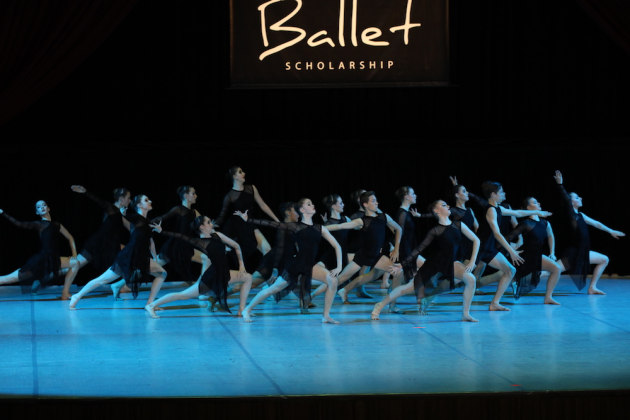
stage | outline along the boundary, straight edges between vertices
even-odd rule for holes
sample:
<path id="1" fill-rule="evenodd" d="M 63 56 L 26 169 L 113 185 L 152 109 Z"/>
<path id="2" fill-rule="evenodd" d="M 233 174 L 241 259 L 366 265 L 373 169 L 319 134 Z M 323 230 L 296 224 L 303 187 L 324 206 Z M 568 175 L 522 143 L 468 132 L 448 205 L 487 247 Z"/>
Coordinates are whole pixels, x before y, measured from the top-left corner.
<path id="1" fill-rule="evenodd" d="M 268 300 L 256 308 L 254 322 L 248 323 L 226 312 L 209 312 L 206 301 L 188 300 L 165 305 L 159 319 L 151 319 L 143 308 L 149 290 L 142 290 L 135 301 L 130 294 L 121 294 L 123 300 L 114 301 L 108 288 L 99 289 L 79 302 L 77 311 L 68 311 L 68 302 L 59 300 L 60 287 L 49 287 L 35 295 L 23 294 L 18 286 L 0 287 L 0 319 L 2 334 L 0 395 L 13 404 L 72 402 L 75 406 L 82 401 L 153 401 L 157 399 L 205 401 L 265 401 L 299 399 L 303 401 L 358 401 L 359 395 L 375 404 L 378 399 L 430 397 L 448 401 L 451 395 L 460 398 L 528 398 L 555 395 L 584 395 L 588 398 L 623 394 L 630 389 L 630 326 L 626 303 L 630 294 L 630 282 L 625 278 L 601 278 L 599 285 L 608 295 L 594 297 L 578 291 L 568 277 L 562 276 L 554 294 L 561 306 L 542 305 L 544 285 L 515 302 L 509 291 L 502 300 L 511 312 L 487 312 L 494 286 L 482 289 L 486 294 L 474 297 L 471 313 L 480 323 L 461 323 L 461 292 L 439 295 L 426 316 L 419 316 L 413 296 L 405 296 L 398 301 L 403 314 L 391 314 L 384 310 L 379 321 L 369 319 L 374 300 L 351 297 L 352 304 L 343 305 L 337 297 L 331 313 L 340 325 L 321 324 L 322 295 L 318 296 L 311 314 L 298 314 L 297 300 L 290 296 L 279 303 Z M 166 283 L 159 296 L 182 288 L 182 283 Z M 372 282 L 366 290 L 378 298 L 385 292 Z M 235 295 L 229 304 L 237 304 Z"/>

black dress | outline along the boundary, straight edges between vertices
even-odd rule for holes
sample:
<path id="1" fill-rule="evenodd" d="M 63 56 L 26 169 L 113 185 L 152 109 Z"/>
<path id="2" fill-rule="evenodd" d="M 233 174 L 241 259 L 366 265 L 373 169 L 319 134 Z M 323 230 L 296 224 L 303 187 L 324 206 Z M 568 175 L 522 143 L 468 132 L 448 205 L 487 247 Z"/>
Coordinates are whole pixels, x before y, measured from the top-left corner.
<path id="1" fill-rule="evenodd" d="M 387 219 L 385 213 L 377 213 L 376 216 L 370 216 L 364 215 L 362 218 L 363 222 L 363 226 L 360 230 L 361 234 L 361 245 L 355 255 L 353 262 L 360 266 L 366 266 L 373 267 L 388 250 L 384 249 L 387 226 Z"/>
<path id="2" fill-rule="evenodd" d="M 126 284 L 132 291 L 134 298 L 138 295 L 139 284 L 150 281 L 150 261 L 151 257 L 150 246 L 152 235 L 152 230 L 146 218 L 136 212 L 125 216 L 130 221 L 130 238 L 126 246 L 117 255 L 110 269 L 125 280 Z"/>
<path id="3" fill-rule="evenodd" d="M 2 214 L 5 218 L 18 227 L 25 229 L 34 230 L 38 232 L 40 240 L 40 250 L 28 259 L 24 265 L 18 270 L 18 280 L 23 287 L 31 284 L 36 280 L 40 281 L 42 286 L 49 285 L 53 279 L 59 275 L 61 261 L 59 248 L 60 230 L 61 225 L 55 221 L 42 220 L 26 222 L 19 221 L 4 212 Z"/>
<path id="4" fill-rule="evenodd" d="M 347 252 L 352 254 L 356 254 L 356 252 L 360 249 L 362 242 L 362 230 L 353 230 L 348 231 L 347 246 Z M 349 217 L 351 221 L 356 219 L 361 218 L 365 215 L 365 212 L 361 210 L 358 210 Z"/>
<path id="5" fill-rule="evenodd" d="M 182 280 L 188 283 L 192 283 L 196 280 L 196 276 L 192 272 L 192 264 L 191 259 L 194 254 L 194 248 L 187 242 L 174 237 L 169 237 L 161 247 L 159 253 L 160 257 L 168 261 L 170 267 L 172 267 Z M 170 210 L 165 214 L 152 220 L 153 223 L 160 221 L 168 223 L 170 219 L 173 223 L 175 232 L 188 236 L 194 236 L 192 224 L 196 217 L 196 212 L 182 205 L 177 205 Z"/>
<path id="6" fill-rule="evenodd" d="M 123 240 L 124 225 L 123 224 L 123 216 L 120 209 L 108 202 L 99 198 L 88 192 L 84 194 L 102 208 L 104 212 L 103 220 L 97 231 L 88 238 L 79 254 L 89 261 L 98 272 L 102 272 L 111 267 L 117 255 L 120 251 Z"/>
<path id="7" fill-rule="evenodd" d="M 451 208 L 451 220 L 460 222 L 467 226 L 470 230 L 474 232 L 474 217 L 471 209 L 468 206 L 465 210 L 455 206 Z M 462 234 L 462 242 L 459 248 L 458 260 L 463 261 L 469 258 L 472 254 L 473 242 Z"/>
<path id="8" fill-rule="evenodd" d="M 484 217 L 480 224 L 477 235 L 481 242 L 478 260 L 488 264 L 499 252 L 494 234 L 485 216 Z M 502 216 L 500 206 L 491 206 L 489 203 L 486 208 L 486 214 L 490 207 L 494 207 L 497 215 L 497 221 L 501 220 Z"/>
<path id="9" fill-rule="evenodd" d="M 197 249 L 209 257 L 211 264 L 204 272 L 201 276 L 199 284 L 199 294 L 205 294 L 212 290 L 221 307 L 229 312 L 231 312 L 227 304 L 227 287 L 230 280 L 230 269 L 228 259 L 226 253 L 226 247 L 218 234 L 214 233 L 208 238 L 196 238 L 175 232 L 162 231 L 161 234 L 167 236 L 171 239 L 175 239 Z"/>
<path id="10" fill-rule="evenodd" d="M 576 286 L 580 291 L 586 286 L 586 278 L 590 270 L 590 260 L 589 256 L 590 246 L 590 237 L 587 224 L 584 220 L 582 213 L 575 211 L 571 203 L 571 198 L 562 184 L 556 184 L 563 203 L 565 216 L 570 227 L 568 241 L 559 254 L 563 265 Z"/>
<path id="11" fill-rule="evenodd" d="M 260 226 L 266 226 L 290 232 L 292 241 L 295 245 L 295 254 L 286 262 L 281 277 L 289 283 L 286 288 L 276 294 L 275 299 L 279 300 L 286 295 L 299 286 L 299 291 L 298 296 L 301 302 L 301 307 L 306 308 L 310 302 L 311 296 L 311 290 L 312 270 L 317 261 L 319 245 L 322 235 L 322 226 L 318 224 L 309 225 L 302 222 L 291 222 L 287 223 L 255 219 L 248 219 L 248 224 Z"/>
<path id="12" fill-rule="evenodd" d="M 288 230 L 284 229 L 277 229 L 274 244 L 270 251 L 262 257 L 261 262 L 256 270 L 267 282 L 271 279 L 275 269 L 277 274 L 282 273 L 287 261 L 296 253 L 295 245 L 293 241 L 292 233 Z"/>
<path id="13" fill-rule="evenodd" d="M 416 226 L 410 211 L 399 207 L 395 215 L 395 219 L 402 229 L 402 233 L 399 248 L 399 257 L 401 261 L 411 254 L 412 251 L 417 247 L 418 243 L 416 235 Z"/>
<path id="14" fill-rule="evenodd" d="M 505 238 L 512 243 L 521 234 L 523 238 L 522 253 L 520 256 L 524 259 L 523 263 L 516 267 L 516 271 L 514 279 L 517 283 L 517 288 L 514 297 L 516 299 L 530 292 L 536 288 L 540 281 L 540 273 L 542 269 L 542 260 L 548 235 L 547 230 L 548 222 L 542 219 L 538 221 L 528 218 L 520 221 L 516 228 Z"/>
<path id="15" fill-rule="evenodd" d="M 445 280 L 449 282 L 449 287 L 451 290 L 455 287 L 454 266 L 454 262 L 458 260 L 458 250 L 460 246 L 462 237 L 461 228 L 461 222 L 455 221 L 448 225 L 439 224 L 430 229 L 421 244 L 401 263 L 405 274 L 405 278 L 414 278 L 414 288 L 417 293 L 421 286 L 424 286 L 426 294 L 434 294 L 437 289 L 442 289 L 441 283 Z M 424 264 L 417 270 L 416 260 L 419 255 L 422 255 L 425 250 L 429 252 L 426 256 Z"/>
<path id="16" fill-rule="evenodd" d="M 323 240 L 320 249 L 320 254 L 318 260 L 324 263 L 325 267 L 330 270 L 337 267 L 336 255 L 336 251 L 327 241 Z M 342 252 L 342 267 L 345 267 L 348 263 L 347 249 L 348 247 L 348 238 L 352 230 L 346 229 L 340 229 L 342 230 L 332 231 L 331 234 L 340 245 Z M 329 217 L 323 226 L 327 226 L 345 223 L 352 221 L 346 216 L 342 216 L 341 220 Z"/>
<path id="17" fill-rule="evenodd" d="M 244 189 L 240 191 L 232 189 L 228 192 L 224 198 L 222 208 L 215 224 L 222 233 L 236 241 L 240 245 L 243 258 L 247 272 L 253 272 L 259 263 L 260 255 L 257 248 L 257 241 L 254 233 L 255 229 L 252 224 L 246 223 L 241 217 L 234 215 L 235 211 L 247 212 L 251 218 L 255 202 L 253 185 L 244 185 Z M 235 267 L 237 259 L 234 254 L 231 252 L 231 265 Z"/>

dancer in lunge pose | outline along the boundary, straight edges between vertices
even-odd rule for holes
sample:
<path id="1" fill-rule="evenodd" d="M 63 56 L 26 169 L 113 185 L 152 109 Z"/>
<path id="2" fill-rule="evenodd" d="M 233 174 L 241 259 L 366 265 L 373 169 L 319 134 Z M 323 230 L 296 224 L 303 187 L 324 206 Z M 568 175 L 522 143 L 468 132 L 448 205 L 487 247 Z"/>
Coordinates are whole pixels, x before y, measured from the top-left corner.
<path id="1" fill-rule="evenodd" d="M 458 221 L 452 221 L 449 217 L 451 213 L 448 205 L 443 200 L 438 200 L 430 205 L 430 210 L 438 220 L 438 225 L 432 228 L 419 246 L 413 250 L 410 254 L 402 263 L 402 267 L 398 265 L 392 267 L 392 272 L 398 275 L 404 270 L 405 277 L 413 280 L 396 288 L 381 301 L 375 305 L 371 315 L 372 320 L 378 320 L 381 310 L 388 304 L 399 297 L 424 287 L 424 295 L 423 302 L 437 295 L 450 291 L 459 283 L 464 282 L 462 321 L 477 322 L 470 314 L 470 308 L 475 288 L 475 278 L 472 272 L 479 248 L 480 240 L 465 224 Z M 472 242 L 471 254 L 466 257 L 469 262 L 465 264 L 458 260 L 458 250 L 462 241 L 462 235 Z M 417 270 L 416 265 L 416 259 L 426 250 L 432 251 L 424 260 L 423 265 Z M 425 308 L 420 312 L 425 313 Z"/>
<path id="2" fill-rule="evenodd" d="M 192 273 L 192 261 L 201 263 L 201 259 L 200 255 L 195 255 L 195 250 L 192 245 L 187 242 L 171 236 L 164 243 L 161 247 L 158 256 L 158 263 L 162 266 L 169 265 L 179 276 L 183 281 L 189 284 L 194 283 L 198 276 Z M 175 232 L 188 236 L 195 236 L 198 232 L 194 232 L 191 226 L 196 217 L 200 216 L 200 213 L 193 207 L 197 200 L 197 194 L 195 188 L 191 186 L 180 186 L 177 190 L 177 194 L 180 200 L 181 204 L 175 206 L 166 213 L 151 220 L 151 224 L 162 223 L 168 224 L 172 220 Z"/>
<path id="3" fill-rule="evenodd" d="M 246 272 L 240 247 L 237 243 L 221 233 L 215 231 L 212 221 L 207 216 L 198 216 L 193 220 L 192 230 L 198 232 L 199 238 L 194 238 L 180 233 L 163 231 L 159 223 L 150 225 L 155 231 L 169 237 L 185 242 L 206 255 L 209 259 L 204 259 L 201 275 L 195 284 L 182 291 L 168 294 L 153 302 L 146 305 L 145 309 L 152 318 L 159 318 L 155 312 L 156 308 L 172 301 L 196 298 L 201 294 L 211 292 L 216 300 L 224 309 L 230 312 L 227 302 L 227 290 L 228 284 L 241 284 L 240 291 L 240 301 L 237 316 L 240 317 L 245 306 L 247 298 L 252 282 L 252 276 Z M 225 248 L 226 245 L 235 250 L 239 264 L 239 271 L 230 270 Z"/>
<path id="4" fill-rule="evenodd" d="M 327 228 L 313 222 L 313 217 L 315 213 L 315 207 L 310 199 L 304 198 L 296 203 L 295 207 L 300 217 L 299 223 L 284 223 L 265 220 L 249 219 L 247 214 L 239 211 L 234 213 L 247 222 L 256 225 L 288 230 L 292 233 L 297 252 L 292 257 L 285 265 L 284 270 L 271 286 L 260 291 L 250 302 L 242 313 L 245 321 L 251 322 L 251 313 L 255 306 L 272 294 L 280 293 L 285 295 L 299 285 L 299 295 L 301 310 L 307 312 L 311 296 L 311 280 L 313 273 L 313 267 L 317 262 L 318 247 L 322 237 L 330 243 L 336 250 L 337 267 L 328 272 L 325 279 L 327 285 L 322 322 L 327 323 L 337 323 L 337 321 L 330 317 L 330 311 L 337 288 L 337 276 L 341 269 L 341 248 Z"/>
<path id="5" fill-rule="evenodd" d="M 26 222 L 17 220 L 0 209 L 0 214 L 16 226 L 20 228 L 34 230 L 38 232 L 40 240 L 40 249 L 38 253 L 30 257 L 22 267 L 9 274 L 0 277 L 0 285 L 20 282 L 23 286 L 32 285 L 31 291 L 36 292 L 40 287 L 49 285 L 54 278 L 65 273 L 66 278 L 73 278 L 77 260 L 76 246 L 73 237 L 63 225 L 51 218 L 50 209 L 45 201 L 40 200 L 35 203 L 35 213 L 41 220 Z M 61 257 L 58 243 L 60 233 L 68 242 L 72 255 L 71 257 Z"/>
<path id="6" fill-rule="evenodd" d="M 522 219 L 514 230 L 505 237 L 508 242 L 514 242 L 515 238 L 520 235 L 523 239 L 523 243 L 520 248 L 524 262 L 516 267 L 516 272 L 514 278 L 517 286 L 513 297 L 517 299 L 535 289 L 539 283 L 541 271 L 544 270 L 550 273 L 547 283 L 544 304 L 560 304 L 551 297 L 561 274 L 561 267 L 555 260 L 555 237 L 550 223 L 536 215 L 532 215 L 528 218 Z M 529 210 L 541 210 L 541 204 L 533 197 L 529 197 L 524 200 L 523 208 Z M 549 256 L 543 254 L 547 244 L 549 251 Z"/>
<path id="7" fill-rule="evenodd" d="M 270 245 L 260 230 L 255 228 L 250 224 L 245 223 L 240 217 L 234 215 L 235 211 L 245 212 L 252 211 L 255 203 L 268 216 L 274 221 L 279 222 L 279 220 L 260 195 L 255 185 L 245 183 L 245 172 L 238 166 L 234 166 L 228 170 L 227 176 L 233 187 L 226 195 L 219 215 L 215 222 L 215 228 L 240 244 L 247 271 L 252 273 L 259 263 L 259 257 L 266 254 L 270 249 Z"/>
<path id="8" fill-rule="evenodd" d="M 500 272 L 498 276 L 494 274 L 480 278 L 478 282 L 479 287 L 498 281 L 497 289 L 489 306 L 489 311 L 510 311 L 507 307 L 500 304 L 500 300 L 515 275 L 516 270 L 514 266 L 522 264 L 524 260 L 512 247 L 501 233 L 498 223 L 502 215 L 521 217 L 527 217 L 533 215 L 544 217 L 551 216 L 550 212 L 538 210 L 520 210 L 506 209 L 499 205 L 505 200 L 506 195 L 500 182 L 487 181 L 482 184 L 482 192 L 488 203 L 486 211 L 477 234 L 482 242 L 479 254 L 479 260 Z M 512 265 L 507 259 L 497 248 L 497 243 L 505 249 L 512 260 Z"/>
<path id="9" fill-rule="evenodd" d="M 597 284 L 600 278 L 609 262 L 609 258 L 605 255 L 590 249 L 590 238 L 588 230 L 588 226 L 604 231 L 616 239 L 625 236 L 623 232 L 611 229 L 600 222 L 589 217 L 579 210 L 582 206 L 582 198 L 575 192 L 568 193 L 563 184 L 563 177 L 561 171 L 556 171 L 554 177 L 570 223 L 571 233 L 570 241 L 560 254 L 560 262 L 562 271 L 567 270 L 579 291 L 586 285 L 586 277 L 590 269 L 589 264 L 595 265 L 587 294 L 605 295 L 603 291 L 597 288 Z"/>
<path id="10" fill-rule="evenodd" d="M 96 203 L 104 212 L 103 220 L 97 231 L 88 238 L 76 259 L 77 263 L 71 276 L 66 276 L 62 293 L 62 300 L 70 299 L 70 287 L 81 268 L 91 263 L 98 272 L 102 272 L 112 265 L 117 255 L 121 251 L 123 244 L 122 235 L 124 231 L 123 215 L 130 203 L 130 191 L 125 188 L 116 188 L 113 192 L 113 203 L 103 200 L 86 190 L 85 186 L 77 185 L 72 185 L 71 190 L 76 193 L 86 196 Z"/>
<path id="11" fill-rule="evenodd" d="M 348 303 L 348 296 L 353 288 L 366 283 L 377 278 L 385 272 L 394 262 L 398 261 L 399 248 L 402 229 L 391 217 L 378 209 L 378 201 L 373 191 L 367 191 L 361 195 L 360 201 L 365 213 L 363 217 L 355 219 L 349 222 L 329 226 L 329 230 L 334 231 L 342 229 L 361 229 L 361 246 L 350 263 L 345 267 L 339 276 L 340 285 L 361 270 L 361 274 L 337 291 L 344 303 Z M 387 253 L 388 249 L 384 249 L 386 231 L 387 227 L 395 230 L 394 248 L 388 257 Z M 392 280 L 392 287 L 396 287 L 399 283 L 402 276 L 395 276 Z M 389 310 L 396 311 L 396 308 L 392 306 Z"/>
<path id="12" fill-rule="evenodd" d="M 74 310 L 79 300 L 91 291 L 101 286 L 112 282 L 122 277 L 130 288 L 135 299 L 138 293 L 139 284 L 143 282 L 149 275 L 154 277 L 147 303 L 152 303 L 157 295 L 167 275 L 166 271 L 157 263 L 155 245 L 151 233 L 151 228 L 147 219 L 148 212 L 152 209 L 152 202 L 146 195 L 140 194 L 134 197 L 125 216 L 130 221 L 130 238 L 126 246 L 120 251 L 111 267 L 98 277 L 90 281 L 76 294 L 71 297 L 69 309 Z"/>

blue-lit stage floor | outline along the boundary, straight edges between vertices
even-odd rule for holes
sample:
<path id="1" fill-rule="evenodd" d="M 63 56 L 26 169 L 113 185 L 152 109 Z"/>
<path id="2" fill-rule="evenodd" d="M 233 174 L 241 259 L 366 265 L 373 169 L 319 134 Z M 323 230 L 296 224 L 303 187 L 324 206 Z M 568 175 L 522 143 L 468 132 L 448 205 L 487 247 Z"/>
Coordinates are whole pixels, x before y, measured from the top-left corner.
<path id="1" fill-rule="evenodd" d="M 351 297 L 356 304 L 342 305 L 337 297 L 332 313 L 341 325 L 320 324 L 323 295 L 315 299 L 317 306 L 309 315 L 298 314 L 296 300 L 289 298 L 279 303 L 268 301 L 256 308 L 254 322 L 249 324 L 225 312 L 210 313 L 204 304 L 192 299 L 166 305 L 160 319 L 150 319 L 143 309 L 148 290 L 142 291 L 137 301 L 123 293 L 123 301 L 114 302 L 108 288 L 80 300 L 77 311 L 68 311 L 68 302 L 57 300 L 61 289 L 49 287 L 35 296 L 23 295 L 17 286 L 0 287 L 0 378 L 0 395 L 7 397 L 213 397 L 452 393 L 522 393 L 544 391 L 611 390 L 630 389 L 630 317 L 627 303 L 630 299 L 630 282 L 626 279 L 601 279 L 600 288 L 609 294 L 595 297 L 577 291 L 569 279 L 562 277 L 555 295 L 561 306 L 542 305 L 543 284 L 531 295 L 523 297 L 516 303 L 508 293 L 502 301 L 512 312 L 488 312 L 489 294 L 475 296 L 472 313 L 480 323 L 461 323 L 461 293 L 440 295 L 427 316 L 419 316 L 411 295 L 398 301 L 405 314 L 382 313 L 380 322 L 369 320 L 374 301 Z M 181 289 L 181 284 L 168 284 L 159 295 Z M 376 283 L 368 285 L 368 291 L 379 297 L 383 293 Z"/>

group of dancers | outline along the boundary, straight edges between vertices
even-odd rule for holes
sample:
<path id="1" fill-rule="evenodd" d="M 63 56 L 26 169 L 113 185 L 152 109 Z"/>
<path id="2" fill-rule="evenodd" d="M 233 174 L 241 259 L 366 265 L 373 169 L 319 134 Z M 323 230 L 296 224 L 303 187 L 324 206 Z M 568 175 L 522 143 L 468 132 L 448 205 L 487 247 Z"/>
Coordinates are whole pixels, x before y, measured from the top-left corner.
<path id="1" fill-rule="evenodd" d="M 337 193 L 323 198 L 324 211 L 320 215 L 310 198 L 280 204 L 278 217 L 262 198 L 256 187 L 245 182 L 245 172 L 239 167 L 231 167 L 227 175 L 233 187 L 225 196 L 220 214 L 214 220 L 196 210 L 197 193 L 193 186 L 181 186 L 177 191 L 180 203 L 163 215 L 149 217 L 153 202 L 144 193 L 133 197 L 127 188 L 115 188 L 112 202 L 101 199 L 80 185 L 72 185 L 72 191 L 88 198 L 102 208 L 104 215 L 101 225 L 86 241 L 79 253 L 72 235 L 61 223 L 52 220 L 48 205 L 40 199 L 34 209 L 40 220 L 21 222 L 0 209 L 0 214 L 17 227 L 38 231 L 41 244 L 40 251 L 14 272 L 0 277 L 0 285 L 15 283 L 29 286 L 34 291 L 63 276 L 62 300 L 69 300 L 69 309 L 75 310 L 83 297 L 100 286 L 110 284 L 115 299 L 124 291 L 137 296 L 141 283 L 152 283 L 144 310 L 153 318 L 159 318 L 156 311 L 169 302 L 196 298 L 210 300 L 209 306 L 231 312 L 227 299 L 230 294 L 239 293 L 238 316 L 251 323 L 256 306 L 271 296 L 278 300 L 295 291 L 301 312 L 308 313 L 314 297 L 324 292 L 322 323 L 338 323 L 330 314 L 336 295 L 346 304 L 353 290 L 358 297 L 371 298 L 364 288 L 367 282 L 378 281 L 389 293 L 372 308 L 371 319 L 378 320 L 385 306 L 392 312 L 401 312 L 395 303 L 402 295 L 415 293 L 421 314 L 425 312 L 435 297 L 463 285 L 462 321 L 478 322 L 470 313 L 470 306 L 478 288 L 494 283 L 498 285 L 489 305 L 489 311 L 510 311 L 500 300 L 511 285 L 514 300 L 530 292 L 539 284 L 541 273 L 548 273 L 544 304 L 558 305 L 552 294 L 562 272 L 569 274 L 580 291 L 585 287 L 591 264 L 595 265 L 588 287 L 588 294 L 605 294 L 596 286 L 608 263 L 608 257 L 590 249 L 589 225 L 616 238 L 626 236 L 581 213 L 582 201 L 578 194 L 566 191 L 560 171 L 555 171 L 554 183 L 563 206 L 562 218 L 568 222 L 570 237 L 556 259 L 555 238 L 551 224 L 545 219 L 552 215 L 533 197 L 527 197 L 519 210 L 504 205 L 506 195 L 500 182 L 483 182 L 480 196 L 472 194 L 452 176 L 452 196 L 432 202 L 425 213 L 416 212 L 416 193 L 411 186 L 400 187 L 395 194 L 401 204 L 393 217 L 380 210 L 375 191 L 356 190 L 351 198 L 358 208 L 351 216 L 344 215 L 344 202 Z M 71 295 L 70 288 L 79 271 L 89 263 L 102 274 L 86 283 L 77 294 Z M 157 297 L 169 269 L 189 285 L 185 290 Z M 432 218 L 435 222 L 422 238 L 417 237 L 416 218 Z M 72 256 L 60 256 L 59 235 L 68 241 Z M 269 218 L 253 219 L 249 214 L 257 206 Z M 479 219 L 468 204 L 471 199 L 482 209 Z M 275 230 L 276 235 L 271 244 L 261 231 Z M 162 244 L 158 252 L 154 235 L 160 235 Z M 248 303 L 251 288 L 260 289 Z"/>

